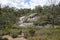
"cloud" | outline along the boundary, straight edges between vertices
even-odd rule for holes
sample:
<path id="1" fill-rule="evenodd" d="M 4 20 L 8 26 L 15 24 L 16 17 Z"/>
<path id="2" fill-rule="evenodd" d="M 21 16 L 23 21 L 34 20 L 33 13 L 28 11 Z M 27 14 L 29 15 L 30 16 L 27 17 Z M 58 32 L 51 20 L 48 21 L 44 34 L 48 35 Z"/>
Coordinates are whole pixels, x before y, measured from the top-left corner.
<path id="1" fill-rule="evenodd" d="M 23 6 L 22 5 L 24 4 L 24 0 L 0 0 L 0 4 L 2 4 L 2 6 L 9 5 L 10 7 L 14 7 L 19 8 L 18 4 L 19 5 Z"/>
<path id="2" fill-rule="evenodd" d="M 48 0 L 0 0 L 0 5 L 1 3 L 3 8 L 6 4 L 7 5 L 11 7 L 22 8 L 29 8 L 33 9 L 35 6 L 39 5 L 43 6 L 44 5 L 49 5 L 51 3 L 48 3 Z M 60 3 L 60 0 L 56 0 L 57 4 L 56 2 L 57 5 L 59 1 Z M 53 0 L 53 2 L 54 2 L 54 1 Z"/>
<path id="3" fill-rule="evenodd" d="M 31 8 L 33 8 L 38 5 L 41 5 L 42 6 L 46 4 L 46 0 L 31 0 L 30 2 Z"/>

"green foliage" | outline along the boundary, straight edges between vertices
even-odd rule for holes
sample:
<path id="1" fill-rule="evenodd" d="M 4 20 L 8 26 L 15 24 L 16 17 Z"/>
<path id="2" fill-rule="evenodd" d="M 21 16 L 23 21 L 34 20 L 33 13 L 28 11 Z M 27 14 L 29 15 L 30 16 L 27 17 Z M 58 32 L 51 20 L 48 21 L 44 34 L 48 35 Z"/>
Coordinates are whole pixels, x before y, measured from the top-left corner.
<path id="1" fill-rule="evenodd" d="M 39 18 L 37 22 L 34 23 L 38 25 L 43 24 L 47 24 L 45 23 L 55 25 L 60 25 L 60 3 L 57 5 L 48 6 L 40 7 L 42 6 L 37 6 L 33 9 L 25 9 L 27 8 L 23 9 L 16 9 L 12 7 L 7 6 L 2 8 L 0 6 L 0 27 L 4 28 L 9 27 L 10 29 L 13 25 L 18 23 L 19 19 L 19 17 L 33 13 L 38 13 L 38 14 L 40 18 L 40 20 Z"/>
<path id="2" fill-rule="evenodd" d="M 21 36 L 22 32 L 21 29 L 19 33 Z"/>
<path id="3" fill-rule="evenodd" d="M 60 31 L 59 31 L 60 29 L 56 29 L 56 28 L 48 28 L 48 29 L 47 28 L 42 28 L 41 30 L 40 28 L 34 28 L 34 29 L 27 28 L 27 29 L 21 29 L 25 31 L 24 34 L 26 35 L 24 36 L 27 40 L 59 40 L 60 39 Z M 31 36 L 31 34 L 30 33 L 29 30 L 33 31 L 32 30 L 35 30 L 35 33 L 34 36 Z M 28 30 L 29 29 L 29 30 Z M 26 30 L 26 31 L 25 30 Z"/>
<path id="4" fill-rule="evenodd" d="M 18 35 L 16 34 L 12 34 L 12 38 L 17 38 Z"/>
<path id="5" fill-rule="evenodd" d="M 35 32 L 36 31 L 32 29 L 30 30 L 29 31 L 30 35 L 33 36 L 34 36 Z"/>
<path id="6" fill-rule="evenodd" d="M 42 17 L 40 18 L 35 22 L 33 23 L 36 25 L 45 25 L 47 23 L 46 19 L 47 21 L 47 16 L 46 15 L 42 15 L 44 16 L 40 16 Z"/>
<path id="7" fill-rule="evenodd" d="M 3 40 L 8 40 L 8 38 L 4 38 Z"/>
<path id="8" fill-rule="evenodd" d="M 3 40 L 1 36 L 0 35 L 0 40 Z"/>
<path id="9" fill-rule="evenodd" d="M 35 12 L 40 14 L 42 11 L 43 10 L 41 6 L 36 6 L 35 8 Z"/>

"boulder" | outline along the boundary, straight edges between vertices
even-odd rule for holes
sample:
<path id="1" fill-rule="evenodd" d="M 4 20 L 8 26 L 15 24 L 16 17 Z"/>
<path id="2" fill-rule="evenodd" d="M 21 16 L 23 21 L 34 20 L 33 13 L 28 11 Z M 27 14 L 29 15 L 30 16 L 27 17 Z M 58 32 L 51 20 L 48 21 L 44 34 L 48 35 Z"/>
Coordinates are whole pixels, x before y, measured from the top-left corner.
<path id="1" fill-rule="evenodd" d="M 32 23 L 23 23 L 18 26 L 23 27 L 29 27 L 27 26 L 31 27 L 35 25 Z"/>

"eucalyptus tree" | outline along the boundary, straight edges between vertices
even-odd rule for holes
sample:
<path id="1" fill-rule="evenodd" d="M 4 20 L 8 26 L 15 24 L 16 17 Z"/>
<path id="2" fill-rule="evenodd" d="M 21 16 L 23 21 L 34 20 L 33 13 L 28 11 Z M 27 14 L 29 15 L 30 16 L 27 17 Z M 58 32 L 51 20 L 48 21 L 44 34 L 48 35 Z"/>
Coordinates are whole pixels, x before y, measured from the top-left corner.
<path id="1" fill-rule="evenodd" d="M 55 15 L 56 17 L 55 10 L 56 0 L 48 0 L 50 7 L 51 11 L 50 9 L 50 13 L 52 16 L 52 20 L 51 18 L 52 21 L 52 25 L 54 29 L 55 19 Z M 49 17 L 49 16 L 48 15 L 48 17 Z"/>

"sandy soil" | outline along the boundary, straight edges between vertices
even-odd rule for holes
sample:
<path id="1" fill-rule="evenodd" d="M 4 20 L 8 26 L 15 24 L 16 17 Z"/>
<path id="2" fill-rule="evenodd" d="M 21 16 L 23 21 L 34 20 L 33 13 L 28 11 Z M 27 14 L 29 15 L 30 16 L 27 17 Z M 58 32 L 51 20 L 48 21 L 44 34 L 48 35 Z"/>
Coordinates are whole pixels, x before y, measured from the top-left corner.
<path id="1" fill-rule="evenodd" d="M 8 38 L 8 40 L 27 40 L 23 37 L 17 38 L 19 37 L 15 38 L 10 37 L 12 36 L 6 35 L 2 37 L 4 38 Z"/>

